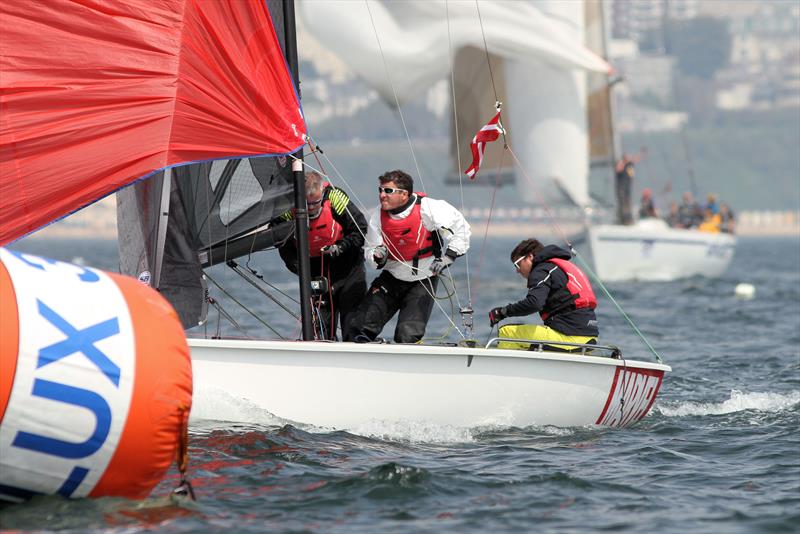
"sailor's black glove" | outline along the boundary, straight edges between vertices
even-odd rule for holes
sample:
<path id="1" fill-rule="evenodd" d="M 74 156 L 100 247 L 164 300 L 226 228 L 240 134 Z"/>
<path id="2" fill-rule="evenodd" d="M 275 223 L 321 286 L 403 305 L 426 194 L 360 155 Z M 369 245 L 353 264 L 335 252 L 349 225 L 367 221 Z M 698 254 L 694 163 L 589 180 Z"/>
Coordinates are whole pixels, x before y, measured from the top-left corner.
<path id="1" fill-rule="evenodd" d="M 339 257 L 342 253 L 343 249 L 342 245 L 338 244 L 333 244 L 323 247 L 321 250 L 322 254 L 330 257 L 331 258 L 335 258 Z"/>
<path id="2" fill-rule="evenodd" d="M 430 270 L 433 275 L 439 275 L 447 267 L 453 263 L 453 259 L 448 256 L 444 256 L 435 259 L 430 266 Z"/>
<path id="3" fill-rule="evenodd" d="M 489 322 L 491 327 L 493 327 L 502 320 L 507 317 L 506 312 L 506 307 L 494 307 L 489 313 Z"/>
<path id="4" fill-rule="evenodd" d="M 386 264 L 388 260 L 389 256 L 389 251 L 385 245 L 380 245 L 374 249 L 373 254 L 373 260 L 376 264 L 378 269 L 382 269 Z"/>
<path id="5" fill-rule="evenodd" d="M 431 265 L 430 269 L 433 275 L 439 275 L 447 267 L 453 264 L 455 260 L 459 255 L 453 250 L 448 248 L 445 252 L 440 258 L 436 258 Z"/>

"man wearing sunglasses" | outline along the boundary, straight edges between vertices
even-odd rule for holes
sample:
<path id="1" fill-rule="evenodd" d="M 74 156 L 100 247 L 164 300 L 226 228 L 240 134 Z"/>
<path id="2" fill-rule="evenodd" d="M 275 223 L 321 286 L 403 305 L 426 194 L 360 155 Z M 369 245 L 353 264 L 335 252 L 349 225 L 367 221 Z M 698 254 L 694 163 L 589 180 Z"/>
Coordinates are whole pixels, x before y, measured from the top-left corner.
<path id="1" fill-rule="evenodd" d="M 413 178 L 402 170 L 393 170 L 379 176 L 378 196 L 380 205 L 370 218 L 364 251 L 368 263 L 383 271 L 373 282 L 352 323 L 354 330 L 351 336 L 355 341 L 374 341 L 387 322 L 397 313 L 398 318 L 393 340 L 398 343 L 416 343 L 422 339 L 433 308 L 438 279 L 455 259 L 465 253 L 469 247 L 470 227 L 460 212 L 446 201 L 433 199 L 414 190 Z"/>
<path id="2" fill-rule="evenodd" d="M 309 215 L 309 242 L 311 277 L 325 277 L 328 283 L 328 291 L 315 299 L 319 319 L 318 332 L 323 339 L 336 340 L 336 326 L 339 321 L 343 339 L 347 341 L 350 321 L 366 290 L 366 276 L 362 252 L 367 226 L 365 217 L 344 192 L 328 183 L 316 172 L 308 172 L 306 176 L 306 196 Z M 295 274 L 299 271 L 296 239 L 287 239 L 279 248 L 280 255 L 289 270 Z M 279 219 L 292 220 L 295 214 L 291 211 L 283 214 Z"/>
<path id="3" fill-rule="evenodd" d="M 537 239 L 526 239 L 519 243 L 511 253 L 511 260 L 515 269 L 527 282 L 528 293 L 525 298 L 517 302 L 492 309 L 489 313 L 489 322 L 492 327 L 507 317 L 517 317 L 539 312 L 545 326 L 535 325 L 506 324 L 499 329 L 500 337 L 586 344 L 595 343 L 599 334 L 595 312 L 597 302 L 588 277 L 571 261 L 571 253 L 555 245 L 544 246 Z M 549 350 L 571 351 L 573 347 L 555 344 L 545 346 Z M 506 348 L 523 348 L 520 343 L 510 346 Z"/>

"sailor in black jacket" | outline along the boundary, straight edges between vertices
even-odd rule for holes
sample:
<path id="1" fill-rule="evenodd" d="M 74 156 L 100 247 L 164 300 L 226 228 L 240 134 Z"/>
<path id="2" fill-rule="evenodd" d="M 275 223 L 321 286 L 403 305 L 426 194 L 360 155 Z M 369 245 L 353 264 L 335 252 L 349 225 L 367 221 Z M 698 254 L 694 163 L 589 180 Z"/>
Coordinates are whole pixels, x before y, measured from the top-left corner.
<path id="1" fill-rule="evenodd" d="M 537 239 L 527 239 L 518 244 L 511 254 L 511 259 L 517 270 L 527 281 L 528 294 L 522 300 L 492 309 L 489 315 L 491 327 L 505 318 L 540 313 L 545 326 L 531 325 L 507 325 L 500 328 L 500 337 L 508 337 L 543 340 L 564 341 L 575 343 L 595 343 L 599 334 L 594 310 L 597 302 L 590 283 L 584 273 L 573 263 L 569 252 L 555 245 L 543 246 Z"/>

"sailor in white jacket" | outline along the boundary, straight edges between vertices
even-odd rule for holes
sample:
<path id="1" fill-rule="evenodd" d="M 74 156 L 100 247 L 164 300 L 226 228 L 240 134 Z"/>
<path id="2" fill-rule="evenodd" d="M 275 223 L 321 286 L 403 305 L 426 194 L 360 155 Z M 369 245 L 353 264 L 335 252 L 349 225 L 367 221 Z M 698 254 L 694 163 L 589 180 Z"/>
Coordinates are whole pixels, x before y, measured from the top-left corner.
<path id="1" fill-rule="evenodd" d="M 378 336 L 386 323 L 399 311 L 394 340 L 399 343 L 415 343 L 422 338 L 433 308 L 438 275 L 469 249 L 470 227 L 460 212 L 446 201 L 433 199 L 413 190 L 413 179 L 400 169 L 386 173 L 379 177 L 379 193 L 380 207 L 371 214 L 364 248 L 367 263 L 383 271 L 372 283 L 351 324 L 354 330 L 349 338 L 358 341 L 372 341 Z"/>

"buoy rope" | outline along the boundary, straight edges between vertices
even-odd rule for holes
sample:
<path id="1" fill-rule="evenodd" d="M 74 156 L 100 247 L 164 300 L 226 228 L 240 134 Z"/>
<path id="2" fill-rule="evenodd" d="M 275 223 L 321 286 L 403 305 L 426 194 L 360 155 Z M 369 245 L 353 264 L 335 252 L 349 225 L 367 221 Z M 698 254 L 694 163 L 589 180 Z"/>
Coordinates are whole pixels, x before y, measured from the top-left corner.
<path id="1" fill-rule="evenodd" d="M 179 485 L 173 490 L 172 495 L 180 497 L 187 497 L 195 502 L 196 498 L 193 488 L 187 476 L 189 458 L 188 449 L 188 431 L 189 409 L 186 405 L 181 404 L 178 409 L 180 421 L 180 429 L 178 435 L 178 439 L 176 455 L 176 462 L 180 475 Z"/>

